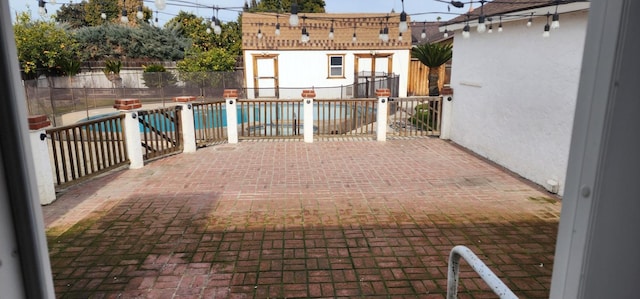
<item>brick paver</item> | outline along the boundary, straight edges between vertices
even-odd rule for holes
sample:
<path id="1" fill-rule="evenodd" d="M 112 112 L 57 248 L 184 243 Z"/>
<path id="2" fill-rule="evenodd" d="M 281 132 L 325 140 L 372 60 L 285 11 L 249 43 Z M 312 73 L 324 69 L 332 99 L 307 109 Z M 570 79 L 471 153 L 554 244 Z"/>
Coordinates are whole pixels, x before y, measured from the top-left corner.
<path id="1" fill-rule="evenodd" d="M 155 161 L 138 170 L 121 170 L 71 188 L 51 205 L 43 207 L 57 296 L 63 298 L 327 298 L 346 297 L 381 298 L 445 298 L 447 257 L 453 245 L 466 245 L 479 255 L 516 294 L 524 298 L 548 297 L 560 206 L 549 194 L 440 139 L 373 141 L 325 141 L 308 144 L 301 142 L 244 142 L 234 145 L 227 144 L 201 149 L 195 154 L 181 154 Z M 465 264 L 461 271 L 460 298 L 493 298 L 489 289 Z"/>

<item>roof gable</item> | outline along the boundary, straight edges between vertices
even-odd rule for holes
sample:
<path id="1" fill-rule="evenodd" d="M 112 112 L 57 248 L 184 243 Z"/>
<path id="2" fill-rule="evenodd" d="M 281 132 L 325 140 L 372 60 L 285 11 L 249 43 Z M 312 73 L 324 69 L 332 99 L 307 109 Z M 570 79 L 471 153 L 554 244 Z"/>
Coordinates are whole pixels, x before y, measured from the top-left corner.
<path id="1" fill-rule="evenodd" d="M 399 34 L 399 14 L 339 14 L 313 13 L 299 14 L 300 19 L 299 26 L 291 27 L 288 22 L 289 15 L 272 13 L 242 13 L 242 50 L 356 50 L 411 49 L 411 29 L 403 34 L 403 41 L 398 40 Z M 380 28 L 389 27 L 389 42 L 384 42 L 379 39 Z M 301 35 L 303 24 L 310 36 L 310 41 L 305 43 L 301 42 Z M 334 29 L 334 40 L 329 39 L 329 33 L 332 25 Z M 278 22 L 280 26 L 280 36 L 275 36 L 275 29 Z M 356 36 L 356 42 L 351 41 L 355 30 Z M 262 38 L 258 38 L 258 31 L 262 32 Z"/>

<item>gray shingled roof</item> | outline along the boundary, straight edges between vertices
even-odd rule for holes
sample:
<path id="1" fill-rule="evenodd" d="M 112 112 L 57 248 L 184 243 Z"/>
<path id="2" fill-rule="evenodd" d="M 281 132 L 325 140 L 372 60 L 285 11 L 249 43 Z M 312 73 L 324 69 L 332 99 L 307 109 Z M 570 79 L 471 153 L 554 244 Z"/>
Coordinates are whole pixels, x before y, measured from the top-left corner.
<path id="1" fill-rule="evenodd" d="M 517 12 L 522 11 L 544 7 L 564 4 L 576 2 L 589 2 L 585 0 L 561 0 L 559 1 L 553 0 L 495 0 L 494 1 L 486 2 L 482 9 L 483 14 L 488 17 L 500 15 L 517 13 Z M 476 7 L 469 13 L 461 15 L 442 24 L 443 25 L 455 24 L 465 22 L 468 16 L 470 20 L 475 20 L 480 16 L 481 10 L 479 5 L 476 0 Z"/>

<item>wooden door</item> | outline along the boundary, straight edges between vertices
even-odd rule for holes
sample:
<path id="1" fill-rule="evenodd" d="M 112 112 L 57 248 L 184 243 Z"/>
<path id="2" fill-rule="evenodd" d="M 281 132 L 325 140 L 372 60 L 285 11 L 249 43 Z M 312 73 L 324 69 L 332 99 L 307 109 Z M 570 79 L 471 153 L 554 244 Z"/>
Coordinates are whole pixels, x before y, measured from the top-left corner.
<path id="1" fill-rule="evenodd" d="M 260 97 L 265 98 L 279 98 L 278 65 L 278 54 L 272 54 L 270 55 L 258 55 L 253 57 L 254 87 L 254 97 L 256 98 Z"/>

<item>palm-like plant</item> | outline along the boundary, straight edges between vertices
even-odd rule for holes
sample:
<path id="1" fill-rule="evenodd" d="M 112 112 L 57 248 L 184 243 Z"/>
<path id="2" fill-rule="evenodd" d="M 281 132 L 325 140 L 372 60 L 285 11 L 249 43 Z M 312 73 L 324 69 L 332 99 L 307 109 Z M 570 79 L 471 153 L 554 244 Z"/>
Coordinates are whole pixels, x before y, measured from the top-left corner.
<path id="1" fill-rule="evenodd" d="M 425 43 L 417 46 L 412 49 L 412 57 L 416 58 L 423 64 L 429 68 L 429 76 L 428 80 L 429 84 L 429 96 L 435 96 L 439 95 L 438 83 L 440 67 L 452 58 L 452 44 L 447 44 Z"/>
<path id="2" fill-rule="evenodd" d="M 105 63 L 105 67 L 103 70 L 103 72 L 110 82 L 111 81 L 114 85 L 118 86 L 120 81 L 121 81 L 121 78 L 119 74 L 121 70 L 122 64 L 122 62 L 118 60 L 106 60 Z"/>

